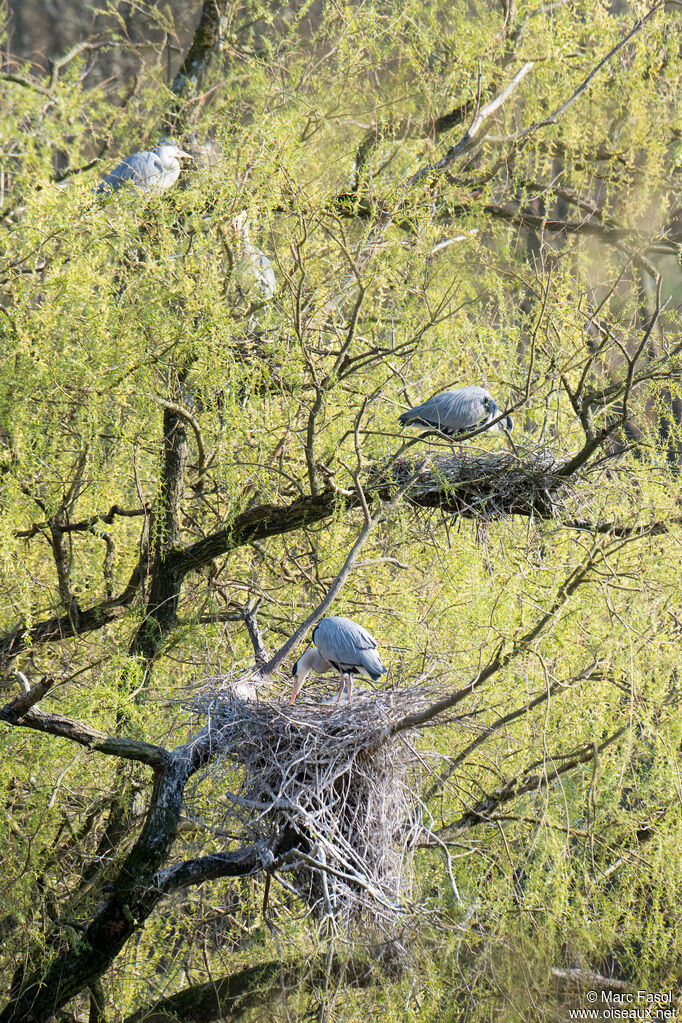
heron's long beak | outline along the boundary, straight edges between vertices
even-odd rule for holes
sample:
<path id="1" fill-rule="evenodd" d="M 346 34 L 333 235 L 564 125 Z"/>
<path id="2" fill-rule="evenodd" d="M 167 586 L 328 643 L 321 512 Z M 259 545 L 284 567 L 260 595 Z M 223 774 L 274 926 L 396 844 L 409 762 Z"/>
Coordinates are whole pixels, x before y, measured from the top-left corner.
<path id="1" fill-rule="evenodd" d="M 180 157 L 188 158 L 193 160 L 194 156 L 193 155 L 186 152 L 178 149 L 176 155 Z"/>

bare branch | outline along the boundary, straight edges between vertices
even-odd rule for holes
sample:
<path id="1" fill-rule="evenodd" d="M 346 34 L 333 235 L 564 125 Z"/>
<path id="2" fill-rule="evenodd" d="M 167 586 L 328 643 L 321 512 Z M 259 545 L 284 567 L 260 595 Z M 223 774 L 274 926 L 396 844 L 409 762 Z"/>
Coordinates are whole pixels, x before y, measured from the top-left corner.
<path id="1" fill-rule="evenodd" d="M 366 520 L 352 548 L 324 597 L 314 610 L 296 630 L 290 638 L 275 654 L 263 668 L 263 675 L 270 675 L 281 665 L 288 655 L 305 636 L 331 605 L 336 596 L 341 589 L 354 565 L 358 555 L 375 526 L 380 522 L 396 507 L 410 487 L 421 474 L 426 464 L 424 460 L 398 490 L 394 497 L 385 504 L 370 518 Z"/>
<path id="2" fill-rule="evenodd" d="M 89 531 L 100 521 L 111 525 L 114 521 L 115 516 L 132 517 L 148 515 L 150 511 L 150 505 L 137 509 L 125 509 L 114 503 L 108 512 L 95 514 L 85 519 L 74 522 L 66 522 L 61 525 L 62 532 L 67 533 L 72 532 Z M 16 538 L 29 539 L 42 532 L 48 528 L 48 521 L 40 523 L 33 523 L 29 529 L 23 530 L 15 530 L 12 535 Z"/>
<path id="3" fill-rule="evenodd" d="M 23 692 L 3 708 L 2 714 L 9 720 L 11 718 L 19 719 L 46 695 L 55 684 L 55 679 L 50 676 L 46 676 L 28 690 Z"/>
<path id="4" fill-rule="evenodd" d="M 143 762 L 155 770 L 162 769 L 168 758 L 168 753 L 161 747 L 148 743 L 125 738 L 108 736 L 79 721 L 65 717 L 25 708 L 27 700 L 29 708 L 43 696 L 49 687 L 45 688 L 47 680 L 42 680 L 29 693 L 18 697 L 0 710 L 0 719 L 14 726 L 25 727 L 70 740 L 93 751 L 130 760 Z M 49 680 L 52 685 L 55 680 Z"/>
<path id="5" fill-rule="evenodd" d="M 264 643 L 257 621 L 256 614 L 261 602 L 260 597 L 255 600 L 250 602 L 244 607 L 240 609 L 241 616 L 250 638 L 254 651 L 257 664 L 261 665 L 266 663 L 270 655 Z"/>
<path id="6" fill-rule="evenodd" d="M 450 147 L 441 159 L 420 169 L 407 180 L 407 187 L 413 187 L 425 178 L 435 173 L 441 173 L 449 167 L 462 155 L 472 149 L 477 143 L 477 136 L 485 121 L 497 112 L 518 87 L 521 82 L 533 68 L 535 62 L 526 62 L 519 70 L 502 92 L 477 112 L 469 129 L 455 145 Z"/>
<path id="7" fill-rule="evenodd" d="M 594 760 L 597 756 L 621 737 L 630 727 L 629 721 L 599 744 L 592 743 L 578 751 L 558 767 L 540 774 L 532 773 L 545 764 L 542 762 L 532 765 L 519 776 L 509 780 L 466 812 L 460 819 L 440 829 L 435 833 L 435 837 L 441 841 L 453 839 L 479 824 L 486 823 L 500 806 L 528 792 L 547 788 L 560 777 L 580 765 Z M 555 756 L 553 760 L 560 759 Z"/>
<path id="8" fill-rule="evenodd" d="M 588 579 L 596 565 L 601 564 L 612 544 L 605 547 L 594 545 L 581 563 L 568 574 L 562 583 L 548 611 L 544 613 L 527 633 L 515 641 L 506 649 L 504 640 L 496 653 L 486 666 L 468 684 L 422 710 L 409 715 L 393 723 L 390 728 L 390 734 L 426 725 L 431 722 L 439 715 L 455 706 L 475 691 L 481 689 L 486 681 L 513 661 L 523 652 L 540 636 L 577 589 Z"/>

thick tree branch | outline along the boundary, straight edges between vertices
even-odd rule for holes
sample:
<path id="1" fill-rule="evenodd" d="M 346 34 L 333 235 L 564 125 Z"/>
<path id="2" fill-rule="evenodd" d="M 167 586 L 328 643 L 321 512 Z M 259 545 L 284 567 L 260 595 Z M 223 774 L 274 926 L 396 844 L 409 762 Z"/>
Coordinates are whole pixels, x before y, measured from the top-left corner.
<path id="1" fill-rule="evenodd" d="M 562 523 L 563 527 L 589 532 L 593 534 L 610 535 L 620 538 L 626 538 L 634 536 L 654 536 L 666 534 L 674 528 L 682 526 L 682 517 L 676 516 L 662 520 L 632 525 L 614 522 L 592 522 L 588 520 L 567 520 Z"/>
<path id="2" fill-rule="evenodd" d="M 149 505 L 142 508 L 130 509 L 125 509 L 114 503 L 107 513 L 94 514 L 85 519 L 74 522 L 66 522 L 61 524 L 62 533 L 81 532 L 89 532 L 93 526 L 100 522 L 112 525 L 116 516 L 127 517 L 134 517 L 148 515 L 150 511 Z M 49 528 L 49 523 L 45 521 L 40 523 L 33 523 L 29 529 L 21 530 L 15 530 L 12 535 L 16 538 L 23 539 L 29 539 L 38 534 L 43 532 Z"/>
<path id="3" fill-rule="evenodd" d="M 138 591 L 140 583 L 140 569 L 138 565 L 134 570 L 124 591 L 116 598 L 104 601 L 88 609 L 80 611 L 77 621 L 68 615 L 52 617 L 29 628 L 20 624 L 0 637 L 0 666 L 4 667 L 26 649 L 42 643 L 60 641 L 78 635 L 82 635 L 98 630 L 121 617 L 134 599 Z"/>
<path id="4" fill-rule="evenodd" d="M 227 877 L 245 876 L 270 867 L 276 862 L 272 844 L 260 842 L 238 850 L 204 856 L 183 862 L 160 871 L 152 881 L 152 887 L 165 894 L 211 880 Z M 277 854 L 287 850 L 277 848 Z"/>
<path id="5" fill-rule="evenodd" d="M 546 518 L 555 514 L 554 497 L 563 484 L 561 464 L 547 461 L 520 463 L 507 454 L 491 454 L 482 463 L 455 456 L 434 456 L 405 490 L 405 500 L 415 507 L 435 508 L 467 518 L 488 518 L 508 513 Z M 161 560 L 162 572 L 160 577 L 167 585 L 158 599 L 159 607 L 172 626 L 181 584 L 187 572 L 199 569 L 213 560 L 251 542 L 286 533 L 317 523 L 342 511 L 354 510 L 362 506 L 357 493 L 343 493 L 337 488 L 326 488 L 316 495 L 308 495 L 287 505 L 264 504 L 241 512 L 229 525 L 186 547 L 168 547 Z M 120 617 L 139 591 L 140 569 L 138 565 L 124 591 L 119 597 L 80 611 L 77 624 L 67 616 L 55 617 L 33 626 L 30 631 L 21 625 L 0 637 L 0 665 L 7 664 L 22 651 L 34 645 L 56 641 L 93 631 Z M 364 487 L 368 499 L 390 501 L 411 477 L 420 461 L 400 459 L 391 467 L 369 467 Z M 157 642 L 160 635 L 158 628 L 146 625 L 153 633 Z"/>
<path id="6" fill-rule="evenodd" d="M 87 748 L 104 754 L 144 763 L 156 770 L 163 768 L 168 756 L 167 752 L 161 747 L 148 743 L 130 739 L 109 736 L 79 721 L 31 708 L 33 704 L 43 697 L 54 683 L 54 679 L 43 679 L 26 694 L 21 695 L 0 709 L 0 720 L 12 726 L 24 727 L 67 739 Z"/>
<path id="7" fill-rule="evenodd" d="M 297 987 L 303 974 L 308 971 L 308 960 L 304 958 L 284 963 L 274 960 L 247 967 L 229 976 L 217 978 L 206 983 L 193 985 L 137 1011 L 125 1019 L 124 1023 L 168 1023 L 179 1020 L 183 1023 L 211 1023 L 215 1020 L 237 1021 L 252 1007 L 267 1005 L 276 993 L 284 994 L 287 988 Z"/>
<path id="8" fill-rule="evenodd" d="M 225 17 L 227 6 L 226 0 L 204 0 L 200 18 L 192 42 L 181 67 L 172 83 L 172 92 L 178 97 L 190 97 L 194 94 L 205 71 L 209 60 L 220 39 L 221 20 Z"/>
<path id="9" fill-rule="evenodd" d="M 185 413 L 169 403 L 164 403 L 163 424 L 163 454 L 158 496 L 155 505 L 153 520 L 154 525 L 153 536 L 154 551 L 150 584 L 144 618 L 131 644 L 130 651 L 133 656 L 141 655 L 150 665 L 163 638 L 175 626 L 177 607 L 184 573 L 178 572 L 176 562 L 171 556 L 180 535 L 180 511 L 184 490 L 188 451 Z"/>
<path id="10" fill-rule="evenodd" d="M 42 699 L 55 684 L 55 679 L 50 676 L 46 676 L 35 685 L 23 692 L 4 707 L 0 713 L 6 720 L 16 722 Z"/>

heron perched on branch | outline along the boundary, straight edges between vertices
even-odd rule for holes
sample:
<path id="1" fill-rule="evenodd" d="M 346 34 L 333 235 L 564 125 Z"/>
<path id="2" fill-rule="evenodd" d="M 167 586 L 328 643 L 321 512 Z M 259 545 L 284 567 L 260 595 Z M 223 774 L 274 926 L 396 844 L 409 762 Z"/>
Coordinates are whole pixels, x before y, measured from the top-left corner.
<path id="1" fill-rule="evenodd" d="M 404 426 L 419 425 L 439 431 L 449 437 L 467 433 L 479 428 L 488 429 L 494 432 L 501 428 L 510 433 L 514 426 L 511 418 L 508 414 L 499 420 L 501 413 L 491 394 L 485 388 L 470 385 L 436 395 L 422 404 L 408 410 L 400 415 L 399 422 Z"/>
<path id="2" fill-rule="evenodd" d="M 178 157 L 192 159 L 191 155 L 176 145 L 163 142 L 153 150 L 137 152 L 127 157 L 105 176 L 95 190 L 96 194 L 103 194 L 109 191 L 115 192 L 127 182 L 142 191 L 162 191 L 169 188 L 176 182 L 181 169 Z"/>
<path id="3" fill-rule="evenodd" d="M 297 660 L 292 669 L 294 682 L 290 701 L 292 705 L 308 674 L 312 672 L 323 674 L 334 669 L 341 674 L 336 700 L 337 704 L 346 688 L 349 703 L 352 692 L 352 677 L 356 674 L 365 674 L 376 682 L 386 670 L 378 653 L 376 639 L 360 625 L 344 617 L 332 616 L 321 620 L 313 630 L 312 638 L 316 648 L 310 648 Z"/>
<path id="4" fill-rule="evenodd" d="M 277 290 L 277 282 L 271 262 L 262 250 L 253 245 L 250 238 L 247 211 L 243 211 L 232 219 L 230 226 L 234 247 L 234 258 L 233 273 L 238 284 L 246 292 L 257 290 L 266 301 L 274 297 Z"/>

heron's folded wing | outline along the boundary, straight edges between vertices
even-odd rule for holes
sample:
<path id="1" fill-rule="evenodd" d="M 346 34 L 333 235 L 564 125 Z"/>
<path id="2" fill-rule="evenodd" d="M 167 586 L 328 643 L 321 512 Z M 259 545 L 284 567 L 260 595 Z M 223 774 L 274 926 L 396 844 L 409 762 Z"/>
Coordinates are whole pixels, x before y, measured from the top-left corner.
<path id="1" fill-rule="evenodd" d="M 327 619 L 319 624 L 314 633 L 314 642 L 318 649 L 327 659 L 349 664 L 361 663 L 357 658 L 362 651 L 377 649 L 376 640 L 362 627 L 350 621 L 340 623 Z"/>

